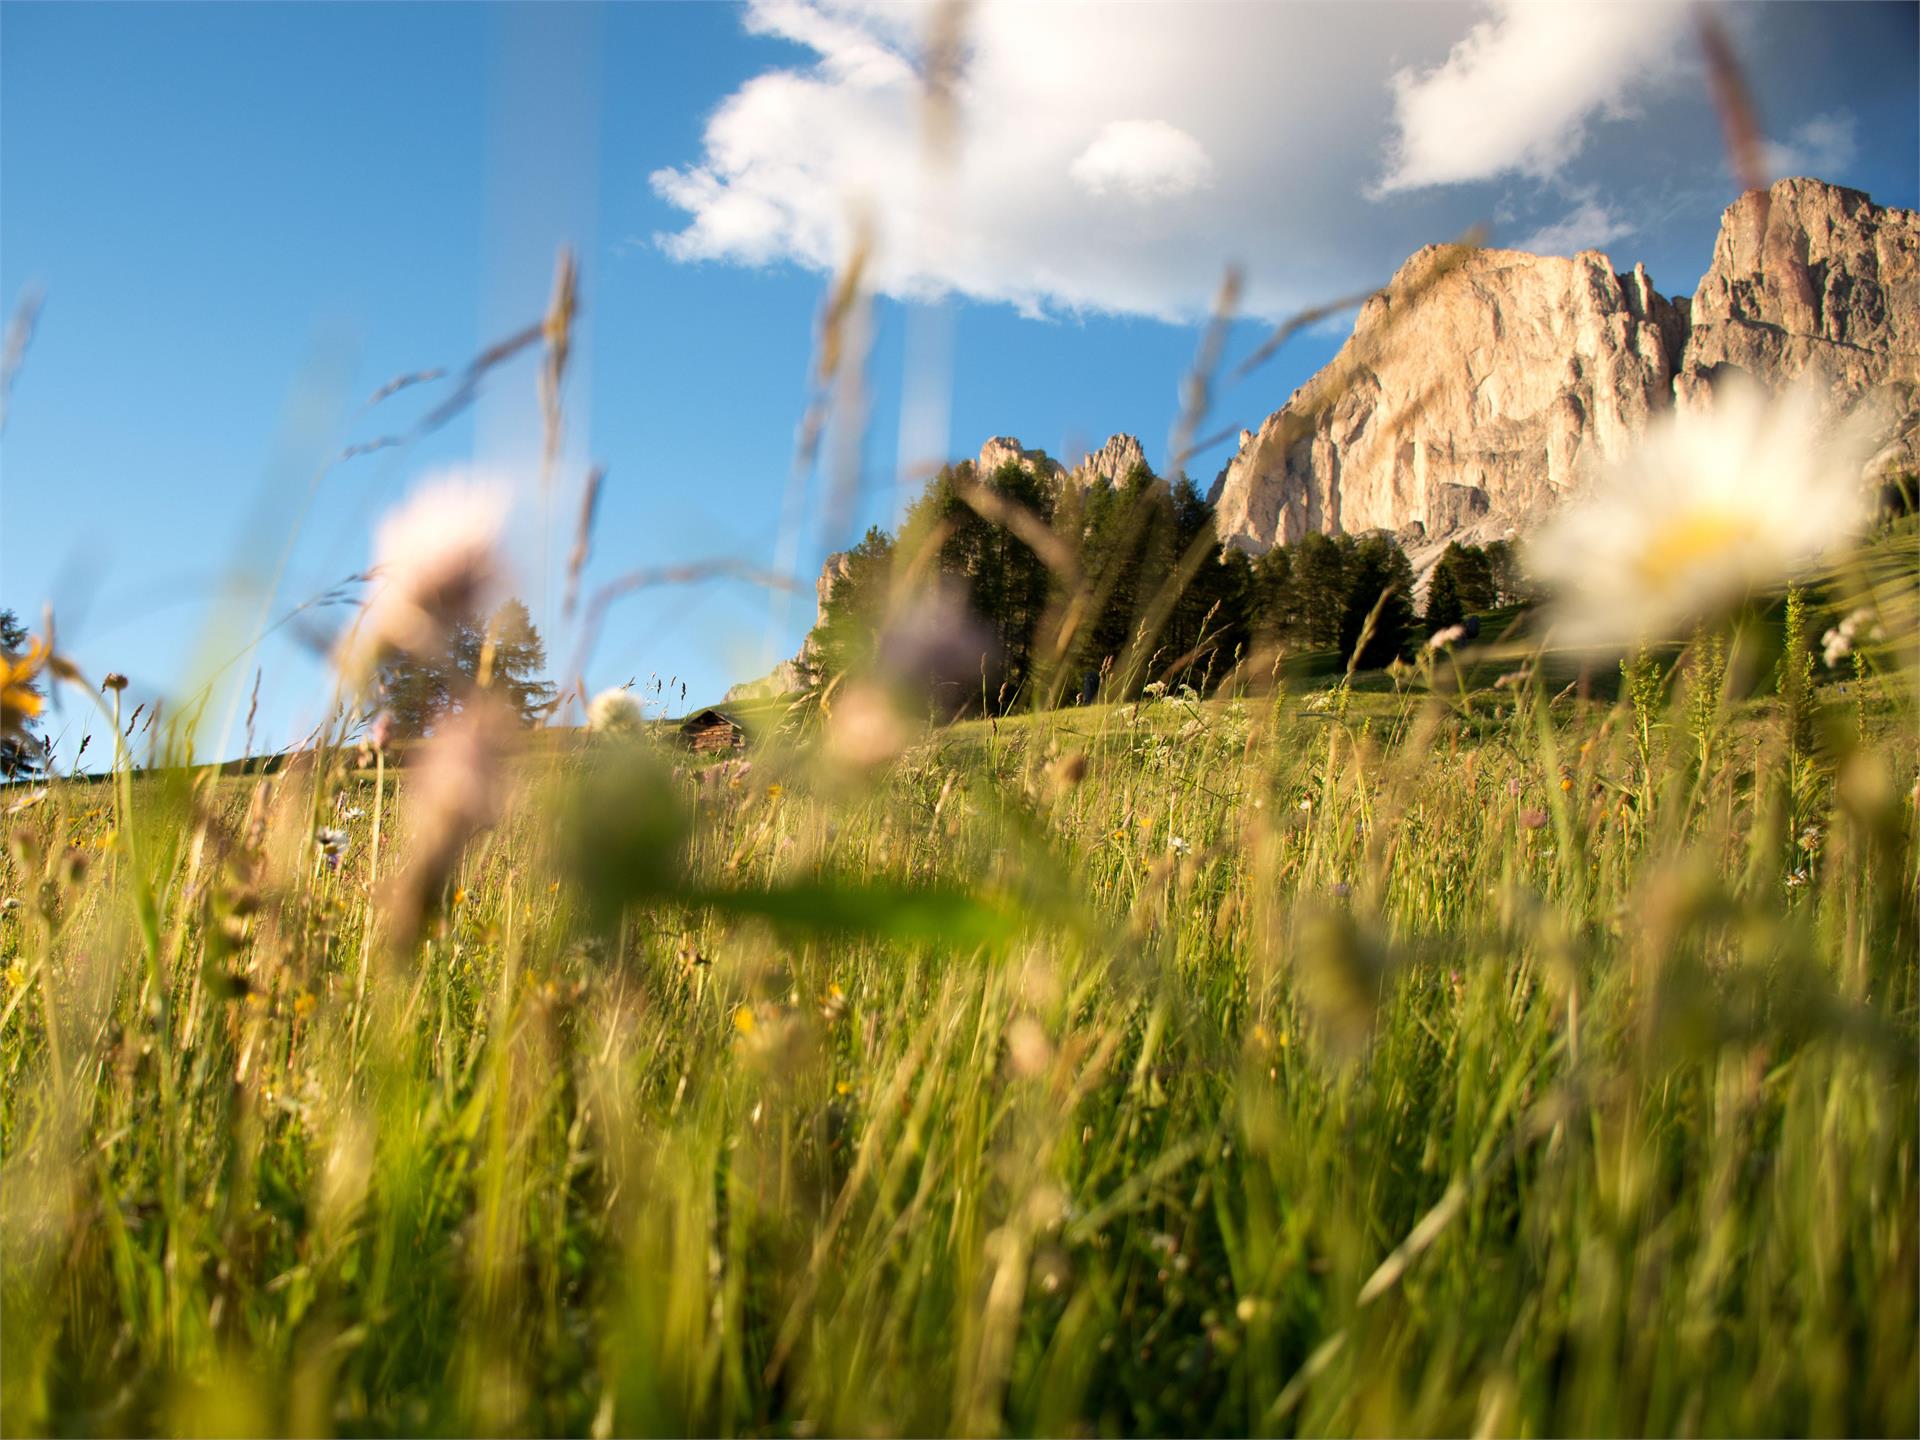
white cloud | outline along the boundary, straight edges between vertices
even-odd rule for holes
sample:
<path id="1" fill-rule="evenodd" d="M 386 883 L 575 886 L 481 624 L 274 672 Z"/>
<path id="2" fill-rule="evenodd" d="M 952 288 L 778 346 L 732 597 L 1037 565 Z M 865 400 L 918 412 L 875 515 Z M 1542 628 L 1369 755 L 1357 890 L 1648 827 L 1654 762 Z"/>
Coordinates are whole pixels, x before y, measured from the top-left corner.
<path id="1" fill-rule="evenodd" d="M 1245 267 L 1245 309 L 1267 319 L 1385 280 L 1414 248 L 1462 233 L 1492 204 L 1486 193 L 1412 189 L 1517 170 L 1545 176 L 1571 156 L 1592 116 L 1619 113 L 1686 43 L 1685 12 L 1668 4 L 1528 7 L 1460 4 L 1197 5 L 1178 0 L 1038 4 L 981 0 L 968 10 L 957 141 L 948 170 L 932 167 L 924 140 L 919 58 L 930 11 L 889 0 L 755 0 L 746 13 L 748 29 L 794 43 L 792 60 L 742 82 L 709 118 L 699 156 L 650 176 L 655 192 L 683 214 L 656 241 L 679 260 L 835 268 L 860 213 L 873 219 L 876 244 L 869 272 L 883 293 L 919 297 L 953 293 L 1037 313 L 1120 312 L 1186 320 L 1207 312 L 1228 262 Z M 1578 213 L 1587 235 L 1624 233 L 1616 216 Z M 1559 176 L 1554 193 L 1582 195 Z"/>
<path id="2" fill-rule="evenodd" d="M 1583 198 L 1562 218 L 1541 227 L 1517 242 L 1517 248 L 1535 253 L 1570 256 L 1586 249 L 1602 249 L 1611 242 L 1635 233 L 1636 227 L 1622 218 L 1613 208 L 1593 198 Z"/>
<path id="3" fill-rule="evenodd" d="M 1141 202 L 1177 197 L 1211 185 L 1214 166 L 1204 147 L 1194 137 L 1162 120 L 1121 120 L 1104 125 L 1095 140 L 1072 162 L 1068 173 L 1091 195 L 1119 192 Z"/>
<path id="4" fill-rule="evenodd" d="M 1229 261 L 1246 267 L 1248 310 L 1270 317 L 1386 278 L 1412 248 L 1470 225 L 1472 213 L 1394 230 L 1364 193 L 1386 138 L 1392 53 L 1440 57 L 1473 14 L 1465 5 L 1293 7 L 1156 4 L 980 2 L 969 9 L 956 148 L 944 177 L 930 165 L 923 139 L 919 55 L 929 11 L 877 0 L 756 0 L 747 13 L 748 28 L 805 47 L 738 86 L 709 117 L 700 155 L 650 176 L 654 191 L 684 215 L 656 241 L 679 260 L 833 268 L 848 244 L 853 216 L 864 210 L 876 227 L 871 273 L 883 292 L 907 297 L 952 293 L 1047 313 L 1122 312 L 1183 319 L 1206 313 Z"/>
<path id="5" fill-rule="evenodd" d="M 1675 56 L 1687 37 L 1687 9 L 1673 0 L 1644 4 L 1549 3 L 1537 0 L 1493 0 L 1492 15 L 1474 26 L 1439 65 L 1423 71 L 1407 66 L 1392 79 L 1397 134 L 1381 192 L 1483 180 L 1512 172 L 1543 180 L 1556 175 L 1581 148 L 1593 117 L 1619 118 L 1630 113 L 1635 92 L 1674 74 Z"/>
<path id="6" fill-rule="evenodd" d="M 1793 129 L 1784 143 L 1769 143 L 1766 149 L 1766 165 L 1775 177 L 1806 177 L 1834 181 L 1843 177 L 1855 159 L 1857 151 L 1857 120 L 1851 113 L 1841 111 L 1816 116 Z"/>

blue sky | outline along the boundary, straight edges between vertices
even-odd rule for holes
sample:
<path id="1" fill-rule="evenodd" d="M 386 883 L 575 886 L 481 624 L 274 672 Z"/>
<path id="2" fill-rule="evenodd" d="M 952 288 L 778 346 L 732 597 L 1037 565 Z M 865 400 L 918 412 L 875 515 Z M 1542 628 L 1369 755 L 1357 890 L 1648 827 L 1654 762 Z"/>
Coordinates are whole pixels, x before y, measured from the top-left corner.
<path id="1" fill-rule="evenodd" d="M 1733 193 L 1684 8 L 1232 5 L 977 8 L 969 36 L 955 160 L 935 171 L 925 152 L 912 61 L 924 15 L 900 6 L 8 5 L 0 10 L 0 293 L 9 309 L 31 285 L 46 294 L 0 449 L 0 603 L 33 617 L 52 603 L 65 645 L 92 673 L 118 669 L 141 698 L 180 692 L 211 672 L 245 687 L 264 669 L 260 735 L 288 742 L 323 714 L 329 694 L 321 649 L 346 612 L 322 608 L 254 643 L 261 617 L 274 618 L 365 566 L 376 518 L 426 474 L 481 465 L 523 476 L 514 553 L 559 670 L 574 653 L 555 605 L 557 559 L 543 560 L 531 361 L 500 368 L 471 413 L 417 444 L 324 468 L 345 445 L 406 427 L 445 390 L 422 388 L 366 412 L 365 397 L 389 377 L 431 366 L 458 369 L 476 351 L 536 317 L 545 302 L 556 247 L 578 248 L 585 310 L 547 556 L 569 544 L 580 475 L 597 460 L 609 468 L 587 588 L 637 567 L 725 555 L 768 566 L 776 554 L 825 273 L 847 246 L 848 216 L 865 210 L 881 289 L 858 504 L 839 528 L 809 479 L 795 562 L 801 573 L 898 505 L 899 466 L 931 445 L 970 454 L 992 433 L 1065 455 L 1137 432 L 1157 462 L 1176 414 L 1198 320 L 1228 260 L 1248 271 L 1248 308 L 1233 346 L 1244 351 L 1264 317 L 1380 281 L 1417 245 L 1490 221 L 1495 242 L 1566 250 L 1597 243 L 1622 269 L 1643 260 L 1668 293 L 1691 291 Z M 1916 14 L 1911 6 L 1771 6 L 1729 12 L 1779 167 L 1869 189 L 1881 203 L 1915 204 Z M 735 581 L 648 592 L 619 603 L 585 672 L 589 688 L 655 674 L 687 679 L 690 702 L 793 651 L 811 618 L 809 595 L 786 608 Z M 1247 384 L 1225 392 L 1215 425 L 1254 424 L 1282 402 L 1341 339 L 1331 329 L 1302 340 Z M 909 329 L 915 335 L 917 419 L 900 443 Z M 1192 467 L 1203 482 L 1228 457 L 1224 448 Z"/>

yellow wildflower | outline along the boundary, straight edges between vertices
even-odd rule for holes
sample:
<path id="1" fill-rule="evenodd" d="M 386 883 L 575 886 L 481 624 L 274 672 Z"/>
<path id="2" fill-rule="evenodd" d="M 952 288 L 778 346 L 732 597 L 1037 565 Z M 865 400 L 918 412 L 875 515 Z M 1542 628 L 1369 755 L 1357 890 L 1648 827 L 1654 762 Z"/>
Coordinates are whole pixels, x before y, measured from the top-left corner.
<path id="1" fill-rule="evenodd" d="M 757 1026 L 752 1010 L 748 1007 L 743 1005 L 736 1008 L 733 1017 L 734 1028 L 742 1035 L 751 1035 Z"/>
<path id="2" fill-rule="evenodd" d="M 784 786 L 778 782 L 770 783 L 767 789 L 767 793 L 770 799 L 778 800 L 784 793 Z"/>
<path id="3" fill-rule="evenodd" d="M 26 652 L 16 654 L 0 650 L 0 735 L 24 738 L 27 724 L 38 717 L 44 708 L 44 699 L 34 686 L 49 658 L 50 648 L 44 639 L 30 639 Z"/>

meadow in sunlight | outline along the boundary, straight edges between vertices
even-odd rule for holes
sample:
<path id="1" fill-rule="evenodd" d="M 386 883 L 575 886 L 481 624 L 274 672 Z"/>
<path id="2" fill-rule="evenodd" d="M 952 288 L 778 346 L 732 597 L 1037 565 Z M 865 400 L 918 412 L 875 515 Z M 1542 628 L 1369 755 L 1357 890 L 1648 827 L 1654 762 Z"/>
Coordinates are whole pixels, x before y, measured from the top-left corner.
<path id="1" fill-rule="evenodd" d="M 1452 546 L 1417 574 L 1393 533 L 1307 534 L 1253 557 L 1228 543 L 1185 468 L 1204 440 L 1242 276 L 1229 268 L 1187 384 L 1164 478 L 1140 463 L 1093 484 L 1006 440 L 1003 465 L 947 464 L 899 518 L 833 558 L 808 646 L 754 698 L 726 704 L 659 675 L 591 694 L 594 646 L 636 590 L 714 578 L 803 592 L 786 530 L 773 573 L 731 558 L 640 568 L 591 584 L 595 547 L 638 565 L 594 520 L 605 472 L 569 466 L 564 409 L 585 281 L 564 251 L 547 311 L 461 367 L 400 375 L 355 414 L 367 433 L 334 462 L 410 446 L 529 361 L 540 458 L 513 479 L 572 557 L 543 582 L 555 664 L 509 574 L 514 497 L 473 469 L 440 474 L 379 514 L 347 511 L 373 565 L 281 617 L 331 687 L 318 728 L 285 750 L 254 742 L 260 683 L 236 602 L 213 625 L 249 661 L 254 695 L 184 675 L 163 713 L 66 646 L 53 613 L 0 627 L 0 1431 L 10 1435 L 749 1435 L 1890 1434 L 1920 1430 L 1920 537 L 1912 478 L 1863 491 L 1864 449 L 1807 389 L 1768 393 L 1719 376 L 1682 407 L 1671 385 L 1606 471 L 1514 542 Z M 837 524 L 856 513 L 872 237 L 856 224 L 822 310 L 790 501 L 816 472 Z M 1282 461 L 1388 351 L 1412 306 L 1479 248 L 1434 245 L 1362 337 L 1269 423 Z M 913 78 L 931 170 L 954 139 L 965 6 L 943 6 Z M 56 752 L 47 722 L 57 700 L 102 738 Z M 1338 306 L 1284 322 L 1242 371 Z M 433 405 L 416 427 L 385 423 L 400 393 Z M 1718 71 L 1731 138 L 1761 146 Z M 1148 125 L 1159 158 L 1200 164 Z"/>
<path id="2" fill-rule="evenodd" d="M 1391 675 L 1235 676 L 1212 697 L 1150 681 L 1129 700 L 931 725 L 819 696 L 740 708 L 749 748 L 704 761 L 630 695 L 597 705 L 594 729 L 524 733 L 501 724 L 485 692 L 415 747 L 344 729 L 263 775 L 164 766 L 9 788 L 0 1130 L 5 1156 L 4 1397 L 7 1433 L 1910 1433 L 1916 1421 L 1915 527 L 1897 520 L 1821 584 L 1634 662 L 1583 699 L 1545 663 L 1434 648 Z M 1854 618 L 1832 683 L 1812 641 L 1825 609 Z"/>

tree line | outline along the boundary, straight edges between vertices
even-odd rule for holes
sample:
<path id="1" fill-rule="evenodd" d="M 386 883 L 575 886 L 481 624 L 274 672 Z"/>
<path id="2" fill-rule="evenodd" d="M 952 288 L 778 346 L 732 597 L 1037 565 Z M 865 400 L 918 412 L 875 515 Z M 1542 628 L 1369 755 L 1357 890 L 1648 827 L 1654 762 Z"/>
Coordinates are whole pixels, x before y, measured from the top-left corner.
<path id="1" fill-rule="evenodd" d="M 428 733 L 441 718 L 455 710 L 478 685 L 483 666 L 487 669 L 489 691 L 530 727 L 545 716 L 555 699 L 556 687 L 541 676 L 546 663 L 545 644 L 524 602 L 511 597 L 489 615 L 475 614 L 453 625 L 443 651 L 435 653 L 397 653 L 381 664 L 377 692 L 397 737 L 417 737 Z"/>
<path id="2" fill-rule="evenodd" d="M 1212 507 L 1184 476 L 1168 483 L 1140 464 L 1118 483 L 1079 487 L 1046 464 L 1010 461 L 985 477 L 966 460 L 940 470 L 909 509 L 896 535 L 875 526 L 848 554 L 805 651 L 821 683 L 879 660 L 897 670 L 901 618 L 893 605 L 895 573 L 937 577 L 964 608 L 965 627 L 947 623 L 935 648 L 946 651 L 940 675 L 914 675 L 946 689 L 948 705 L 988 709 L 1130 695 L 1155 680 L 1207 690 L 1262 644 L 1297 650 L 1333 650 L 1362 667 L 1380 667 L 1409 652 L 1425 635 L 1517 598 L 1518 582 L 1511 545 L 1449 545 L 1430 579 L 1425 611 L 1415 612 L 1413 566 L 1391 535 L 1313 535 L 1255 558 L 1218 541 Z"/>

